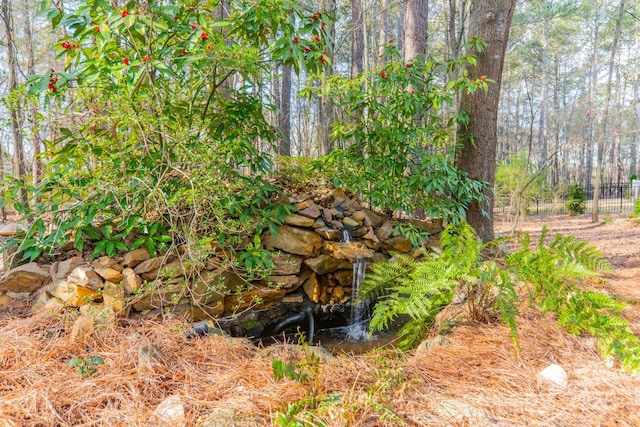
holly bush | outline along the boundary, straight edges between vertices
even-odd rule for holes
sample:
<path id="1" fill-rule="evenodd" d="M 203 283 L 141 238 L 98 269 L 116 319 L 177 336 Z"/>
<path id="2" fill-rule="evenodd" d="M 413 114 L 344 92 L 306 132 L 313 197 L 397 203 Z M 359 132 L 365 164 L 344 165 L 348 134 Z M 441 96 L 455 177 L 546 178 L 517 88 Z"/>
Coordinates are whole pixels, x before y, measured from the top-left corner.
<path id="1" fill-rule="evenodd" d="M 129 246 L 147 246 L 151 253 L 172 242 L 178 234 L 181 240 L 238 244 L 242 239 L 275 227 L 290 210 L 287 206 L 273 204 L 268 200 L 276 189 L 264 179 L 271 166 L 270 152 L 278 131 L 265 119 L 267 81 L 272 61 L 315 72 L 330 60 L 323 47 L 327 17 L 320 12 L 305 11 L 293 0 L 232 1 L 223 14 L 216 0 L 200 1 L 193 0 L 129 2 L 119 7 L 105 0 L 88 0 L 62 5 L 58 2 L 41 2 L 42 12 L 55 27 L 64 27 L 66 36 L 54 46 L 66 67 L 29 78 L 29 93 L 40 96 L 46 105 L 57 103 L 65 109 L 66 117 L 54 140 L 48 141 L 46 170 L 40 185 L 29 189 L 33 195 L 30 205 L 16 203 L 17 210 L 34 221 L 45 218 L 52 226 L 32 228 L 21 249 L 26 253 L 30 244 L 41 245 L 29 255 L 54 252 L 72 239 L 81 251 L 86 241 L 93 241 L 94 255 L 127 247 L 114 242 L 115 236 Z"/>

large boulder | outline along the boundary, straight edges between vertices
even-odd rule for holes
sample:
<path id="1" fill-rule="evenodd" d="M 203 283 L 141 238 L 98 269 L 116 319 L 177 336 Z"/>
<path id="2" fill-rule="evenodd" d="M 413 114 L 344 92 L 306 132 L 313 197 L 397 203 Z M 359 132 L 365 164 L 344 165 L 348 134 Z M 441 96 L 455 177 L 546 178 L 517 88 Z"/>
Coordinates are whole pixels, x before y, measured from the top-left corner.
<path id="1" fill-rule="evenodd" d="M 58 298 L 67 304 L 76 307 L 78 307 L 89 302 L 101 299 L 102 295 L 99 291 L 79 285 L 75 283 L 63 280 L 57 280 L 49 286 L 49 293 Z"/>
<path id="2" fill-rule="evenodd" d="M 40 288 L 47 283 L 50 279 L 49 271 L 38 266 L 38 264 L 33 262 L 11 269 L 0 281 L 0 292 L 5 291 L 19 293 L 28 292 L 32 292 Z"/>
<path id="3" fill-rule="evenodd" d="M 339 269 L 348 269 L 352 267 L 351 261 L 337 259 L 327 254 L 322 254 L 317 257 L 313 258 L 308 258 L 303 262 L 312 269 L 316 274 L 322 275 L 333 272 Z"/>
<path id="4" fill-rule="evenodd" d="M 293 254 L 305 256 L 313 256 L 317 254 L 321 248 L 324 240 L 315 232 L 304 229 L 283 225 L 278 228 L 277 233 L 275 237 L 269 233 L 265 233 L 262 237 L 262 241 L 265 246 L 281 250 Z"/>

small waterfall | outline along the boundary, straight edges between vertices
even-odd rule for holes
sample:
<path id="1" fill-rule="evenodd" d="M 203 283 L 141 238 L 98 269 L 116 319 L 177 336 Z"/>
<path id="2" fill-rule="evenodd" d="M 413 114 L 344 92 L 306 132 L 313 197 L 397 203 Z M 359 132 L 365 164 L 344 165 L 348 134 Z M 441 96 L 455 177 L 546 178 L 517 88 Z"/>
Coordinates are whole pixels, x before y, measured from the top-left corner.
<path id="1" fill-rule="evenodd" d="M 348 341 L 360 341 L 368 338 L 368 330 L 367 326 L 368 322 L 367 314 L 368 310 L 368 304 L 364 302 L 355 303 L 355 299 L 359 291 L 359 287 L 365 277 L 367 263 L 365 258 L 357 258 L 353 265 L 352 296 L 352 300 L 350 324 L 347 326 L 346 337 Z M 347 243 L 353 241 L 348 229 L 344 228 L 342 231 L 342 241 Z"/>
<path id="2" fill-rule="evenodd" d="M 366 266 L 367 264 L 365 258 L 358 258 L 355 262 L 353 268 L 352 295 L 351 317 L 350 324 L 347 328 L 347 339 L 350 341 L 360 341 L 368 338 L 368 303 L 364 301 L 354 302 L 359 290 L 360 285 L 365 278 Z"/>

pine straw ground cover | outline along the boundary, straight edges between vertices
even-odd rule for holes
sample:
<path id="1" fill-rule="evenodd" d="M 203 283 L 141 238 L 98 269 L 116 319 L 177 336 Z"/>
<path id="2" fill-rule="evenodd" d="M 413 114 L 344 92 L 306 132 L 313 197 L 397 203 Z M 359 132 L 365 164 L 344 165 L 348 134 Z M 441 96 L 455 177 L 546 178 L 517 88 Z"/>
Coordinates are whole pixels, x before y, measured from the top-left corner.
<path id="1" fill-rule="evenodd" d="M 518 327 L 521 353 L 518 359 L 507 327 L 497 324 L 464 323 L 455 328 L 442 347 L 427 351 L 402 353 L 389 347 L 362 355 L 343 355 L 322 363 L 313 363 L 313 357 L 280 347 L 267 354 L 243 340 L 211 336 L 190 340 L 186 339 L 187 322 L 173 318 L 124 321 L 76 343 L 69 338 L 75 314 L 23 316 L 10 313 L 0 314 L 0 426 L 144 426 L 163 425 L 150 421 L 155 408 L 169 395 L 180 395 L 185 407 L 185 426 L 196 426 L 218 407 L 234 411 L 235 417 L 216 426 L 304 425 L 282 423 L 284 412 L 314 414 L 317 425 L 340 426 L 640 426 L 640 380 L 614 367 L 608 368 L 589 339 L 572 337 L 556 328 L 553 316 L 540 314 L 524 306 Z M 272 358 L 290 362 L 311 362 L 309 367 L 299 369 L 308 375 L 306 381 L 273 378 Z M 538 381 L 535 374 L 553 362 L 562 365 L 569 375 L 569 386 L 562 389 Z M 66 363 L 76 358 L 86 359 L 95 355 L 105 360 L 94 375 L 82 376 Z M 152 366 L 138 366 L 138 348 L 151 342 L 164 354 Z M 640 306 L 627 277 L 622 288 L 632 306 L 626 316 L 640 331 Z M 610 285 L 597 282 L 593 286 L 612 293 L 620 283 L 614 273 Z M 294 411 L 296 401 L 304 404 Z"/>

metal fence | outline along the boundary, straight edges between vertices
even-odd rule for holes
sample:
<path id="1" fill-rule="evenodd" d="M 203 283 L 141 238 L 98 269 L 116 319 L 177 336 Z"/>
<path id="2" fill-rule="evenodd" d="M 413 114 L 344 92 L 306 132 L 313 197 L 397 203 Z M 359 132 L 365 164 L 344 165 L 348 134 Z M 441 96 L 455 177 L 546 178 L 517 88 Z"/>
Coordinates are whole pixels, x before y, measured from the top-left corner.
<path id="1" fill-rule="evenodd" d="M 632 189 L 628 182 L 624 184 L 605 184 L 600 186 L 598 209 L 600 213 L 609 213 L 632 212 L 636 195 L 631 191 Z M 527 215 L 553 214 L 568 214 L 566 204 L 568 200 L 568 194 L 561 192 L 552 192 L 553 196 L 540 194 L 529 201 L 527 207 Z M 582 191 L 586 199 L 585 203 L 586 213 L 591 213 L 593 208 L 594 187 L 589 186 Z M 498 200 L 494 208 L 494 212 L 503 213 L 514 213 L 514 207 L 507 201 L 502 201 Z"/>

